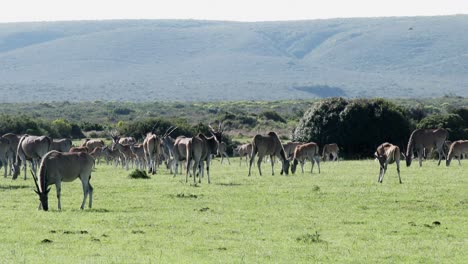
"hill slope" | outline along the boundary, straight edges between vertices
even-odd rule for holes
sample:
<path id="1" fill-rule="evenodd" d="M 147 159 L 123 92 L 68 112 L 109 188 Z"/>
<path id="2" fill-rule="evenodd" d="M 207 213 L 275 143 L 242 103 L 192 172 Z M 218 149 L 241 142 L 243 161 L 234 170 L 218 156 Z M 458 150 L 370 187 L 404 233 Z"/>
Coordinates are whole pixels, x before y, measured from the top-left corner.
<path id="1" fill-rule="evenodd" d="M 232 22 L 184 20 L 143 20 L 13 23 L 0 24 L 0 102 L 79 100 L 120 100 L 129 101 L 170 100 L 186 101 L 203 100 L 239 100 L 260 99 L 265 100 L 333 96 L 427 97 L 447 94 L 468 95 L 468 36 L 464 32 L 468 26 L 468 16 L 443 16 L 437 17 L 342 19 L 285 22 L 240 23 Z"/>

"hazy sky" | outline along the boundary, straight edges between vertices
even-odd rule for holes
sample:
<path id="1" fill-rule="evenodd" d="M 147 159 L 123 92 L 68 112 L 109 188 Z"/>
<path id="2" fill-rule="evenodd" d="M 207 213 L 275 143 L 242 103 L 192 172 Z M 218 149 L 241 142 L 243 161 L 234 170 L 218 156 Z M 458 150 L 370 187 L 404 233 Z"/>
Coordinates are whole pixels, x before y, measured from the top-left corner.
<path id="1" fill-rule="evenodd" d="M 33 21 L 78 20 L 113 19 L 197 19 L 220 20 L 249 21 L 294 20 L 343 17 L 413 16 L 443 15 L 454 14 L 468 14 L 468 0 L 308 0 L 173 0 L 39 0 L 6 0 L 1 3 L 0 14 L 0 22 Z"/>

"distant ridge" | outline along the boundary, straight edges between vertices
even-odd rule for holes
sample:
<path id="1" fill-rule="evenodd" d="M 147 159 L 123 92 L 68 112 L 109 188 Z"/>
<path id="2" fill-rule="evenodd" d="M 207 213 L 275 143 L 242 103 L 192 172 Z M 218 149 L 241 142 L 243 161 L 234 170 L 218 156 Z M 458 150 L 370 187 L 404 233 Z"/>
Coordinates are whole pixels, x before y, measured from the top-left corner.
<path id="1" fill-rule="evenodd" d="M 280 22 L 235 22 L 188 20 L 123 20 L 11 23 L 0 24 L 0 102 L 57 101 L 91 101 L 95 100 L 116 101 L 146 101 L 161 100 L 184 101 L 237 100 L 271 100 L 335 96 L 358 97 L 434 97 L 448 95 L 468 96 L 468 15 L 420 17 L 359 18 Z"/>

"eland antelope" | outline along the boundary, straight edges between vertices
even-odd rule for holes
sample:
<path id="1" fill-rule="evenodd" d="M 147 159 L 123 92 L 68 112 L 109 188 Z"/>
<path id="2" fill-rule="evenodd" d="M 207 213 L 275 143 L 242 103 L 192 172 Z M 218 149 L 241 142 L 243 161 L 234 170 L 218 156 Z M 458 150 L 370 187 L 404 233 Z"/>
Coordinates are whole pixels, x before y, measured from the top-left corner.
<path id="1" fill-rule="evenodd" d="M 322 155 L 323 162 L 324 161 L 329 160 L 331 154 L 332 156 L 332 161 L 337 161 L 338 159 L 339 148 L 337 144 L 336 143 L 333 143 L 329 144 L 325 144 L 323 148 Z"/>
<path id="2" fill-rule="evenodd" d="M 302 164 L 301 165 L 302 173 L 304 173 L 304 165 L 306 161 L 306 160 L 310 160 L 312 164 L 311 167 L 311 173 L 313 173 L 313 168 L 315 163 L 317 163 L 318 171 L 320 174 L 320 159 L 319 148 L 317 144 L 313 142 L 309 142 L 311 143 L 307 143 L 296 146 L 292 157 L 292 161 L 291 172 L 294 174 L 296 170 L 298 163 Z"/>
<path id="3" fill-rule="evenodd" d="M 133 137 L 119 137 L 118 142 L 118 143 L 126 145 L 132 145 L 136 143 L 137 142 L 135 138 Z"/>
<path id="4" fill-rule="evenodd" d="M 26 181 L 26 161 L 30 161 L 32 171 L 36 172 L 36 167 L 42 157 L 49 151 L 51 144 L 52 140 L 48 137 L 44 136 L 36 136 L 24 135 L 20 139 L 16 153 L 15 163 L 13 165 L 13 174 L 12 179 L 16 179 L 20 173 L 20 167 L 22 162 L 24 162 L 24 178 Z"/>
<path id="5" fill-rule="evenodd" d="M 68 152 L 75 152 L 73 153 L 80 152 L 84 152 L 88 153 L 89 151 L 90 150 L 86 147 L 71 147 Z"/>
<path id="6" fill-rule="evenodd" d="M 134 145 L 130 145 L 132 151 L 135 156 L 137 165 L 136 163 L 137 168 L 141 170 L 145 170 L 146 168 L 146 158 L 143 145 L 141 144 L 132 144 Z"/>
<path id="7" fill-rule="evenodd" d="M 132 149 L 131 145 L 127 144 L 124 144 L 120 143 L 120 137 L 118 136 L 112 136 L 113 141 L 111 146 L 111 150 L 113 150 L 117 149 L 122 154 L 124 158 L 122 162 L 124 162 L 125 168 L 127 171 L 128 169 L 128 164 L 132 161 L 135 156 L 132 150 Z"/>
<path id="8" fill-rule="evenodd" d="M 154 135 L 152 132 L 147 134 L 145 139 L 144 140 L 143 144 L 146 160 L 148 164 L 148 172 L 154 174 L 156 173 L 156 168 L 158 164 L 159 166 L 159 159 L 161 151 L 160 146 L 160 139 L 155 133 Z"/>
<path id="9" fill-rule="evenodd" d="M 94 159 L 89 154 L 82 152 L 73 153 L 69 152 L 64 153 L 55 151 L 49 151 L 43 158 L 41 162 L 38 177 L 33 172 L 34 181 L 37 189 L 34 191 L 39 195 L 40 203 L 39 208 L 48 211 L 48 194 L 50 190 L 49 186 L 55 184 L 56 188 L 58 204 L 58 209 L 61 210 L 61 186 L 62 182 L 71 182 L 78 178 L 81 180 L 84 194 L 83 200 L 80 208 L 84 209 L 85 204 L 88 194 L 89 196 L 89 208 L 92 208 L 92 200 L 93 188 L 90 183 L 91 174 L 94 163 Z"/>
<path id="10" fill-rule="evenodd" d="M 386 142 L 379 146 L 374 154 L 375 158 L 379 161 L 380 169 L 378 181 L 380 183 L 382 183 L 384 175 L 387 169 L 388 164 L 396 163 L 399 180 L 400 184 L 402 183 L 400 175 L 400 151 L 399 147 L 390 143 Z"/>
<path id="11" fill-rule="evenodd" d="M 2 138 L 4 138 L 8 140 L 10 145 L 10 149 L 8 153 L 8 161 L 10 168 L 8 171 L 9 175 L 11 175 L 11 173 L 13 170 L 13 165 L 15 161 L 18 145 L 22 135 L 19 135 L 11 133 L 7 133 L 2 136 Z"/>
<path id="12" fill-rule="evenodd" d="M 228 161 L 229 166 L 230 164 L 229 157 L 227 153 L 227 146 L 225 142 L 219 142 L 219 146 L 218 153 L 220 155 L 221 159 L 220 163 L 222 164 L 225 156 Z"/>
<path id="13" fill-rule="evenodd" d="M 99 139 L 88 139 L 88 138 L 84 140 L 84 141 L 81 145 L 81 147 L 85 147 L 90 151 L 94 150 L 97 147 L 104 147 L 105 145 L 104 141 Z"/>
<path id="14" fill-rule="evenodd" d="M 71 139 L 65 138 L 61 139 L 53 139 L 50 149 L 51 150 L 55 150 L 61 152 L 67 152 L 71 149 L 72 145 L 72 143 Z"/>
<path id="15" fill-rule="evenodd" d="M 9 140 L 5 138 L 1 137 L 0 138 L 0 169 L 3 165 L 4 169 L 4 177 L 7 177 L 8 164 L 9 160 L 10 144 Z"/>
<path id="16" fill-rule="evenodd" d="M 258 134 L 253 138 L 252 143 L 252 152 L 250 160 L 249 168 L 249 172 L 248 176 L 252 175 L 251 174 L 251 168 L 255 157 L 258 153 L 258 159 L 257 164 L 260 175 L 262 175 L 261 170 L 261 164 L 263 157 L 269 154 L 272 168 L 272 175 L 274 175 L 274 162 L 273 157 L 276 156 L 281 160 L 282 164 L 281 174 L 285 173 L 287 176 L 289 171 L 289 161 L 286 156 L 283 146 L 279 138 L 275 132 L 270 132 L 266 135 L 262 135 Z"/>
<path id="17" fill-rule="evenodd" d="M 439 166 L 442 159 L 442 157 L 447 158 L 443 150 L 443 146 L 448 134 L 447 130 L 443 129 L 418 129 L 413 131 L 410 137 L 407 148 L 406 155 L 406 166 L 410 167 L 414 150 L 418 153 L 419 165 L 422 166 L 422 159 L 425 152 L 428 153 L 435 147 L 440 157 L 439 158 L 438 164 Z"/>
<path id="18" fill-rule="evenodd" d="M 206 167 L 207 173 L 208 183 L 211 183 L 210 178 L 209 168 L 212 155 L 217 155 L 219 147 L 219 143 L 215 135 L 211 137 L 207 137 L 201 133 L 194 137 L 190 140 L 187 146 L 187 161 L 186 182 L 188 182 L 188 178 L 190 167 L 191 161 L 193 158 L 193 174 L 194 184 L 196 184 L 195 174 L 198 167 L 202 173 L 199 176 L 199 183 L 201 183 L 201 179 L 204 174 L 204 168 L 203 163 L 206 162 Z"/>
<path id="19" fill-rule="evenodd" d="M 236 149 L 237 153 L 239 154 L 240 160 L 240 167 L 242 162 L 242 161 L 245 156 L 246 160 L 246 164 L 248 165 L 248 160 L 250 159 L 252 151 L 252 143 L 246 143 L 248 144 L 239 145 Z"/>
<path id="20" fill-rule="evenodd" d="M 188 146 L 191 139 L 184 136 L 180 136 L 175 139 L 175 141 L 174 146 L 172 151 L 173 155 L 173 157 L 174 177 L 176 177 L 177 176 L 179 163 L 180 163 L 185 160 L 186 162 L 186 168 L 189 167 L 188 161 L 187 158 L 187 146 Z"/>
<path id="21" fill-rule="evenodd" d="M 454 141 L 450 146 L 450 147 L 446 160 L 446 166 L 449 166 L 451 161 L 454 157 L 457 157 L 458 159 L 459 165 L 461 165 L 460 159 L 464 154 L 468 154 L 468 140 L 457 140 L 459 141 Z"/>
<path id="22" fill-rule="evenodd" d="M 283 148 L 285 152 L 287 158 L 291 158 L 294 153 L 296 147 L 304 143 L 300 142 L 289 142 L 284 144 L 283 143 Z"/>

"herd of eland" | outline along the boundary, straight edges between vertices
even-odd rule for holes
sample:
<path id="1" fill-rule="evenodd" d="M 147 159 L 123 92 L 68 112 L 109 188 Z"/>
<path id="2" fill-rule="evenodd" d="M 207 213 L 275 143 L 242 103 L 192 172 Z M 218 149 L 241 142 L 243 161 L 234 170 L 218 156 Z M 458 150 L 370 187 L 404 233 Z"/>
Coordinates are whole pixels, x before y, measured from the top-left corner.
<path id="1" fill-rule="evenodd" d="M 195 185 L 197 176 L 200 184 L 206 170 L 208 183 L 211 183 L 210 174 L 210 164 L 213 156 L 227 157 L 227 145 L 223 140 L 223 129 L 221 123 L 216 130 L 209 124 L 210 136 L 200 133 L 192 137 L 180 136 L 173 138 L 169 135 L 178 128 L 171 125 L 162 136 L 155 133 L 156 123 L 151 132 L 147 133 L 140 144 L 134 137 L 121 137 L 113 132 L 111 145 L 106 145 L 104 141 L 99 139 L 87 139 L 79 146 L 72 146 L 71 139 L 52 139 L 46 136 L 20 135 L 9 133 L 0 137 L 0 168 L 4 166 L 4 178 L 13 173 L 12 179 L 17 179 L 22 165 L 26 181 L 27 163 L 29 163 L 40 202 L 39 208 L 48 211 L 48 194 L 50 190 L 49 185 L 56 185 L 58 209 L 61 210 L 61 183 L 73 181 L 79 177 L 83 186 L 83 198 L 81 209 L 85 206 L 86 200 L 89 195 L 89 205 L 91 209 L 93 188 L 90 183 L 92 170 L 103 159 L 109 164 L 127 169 L 131 166 L 155 174 L 160 165 L 165 164 L 175 178 L 180 168 L 185 167 L 186 183 L 190 174 Z M 311 142 L 290 142 L 283 144 L 276 132 L 270 132 L 264 135 L 256 134 L 250 143 L 237 146 L 233 151 L 239 156 L 241 164 L 244 157 L 248 166 L 248 176 L 251 176 L 251 169 L 257 155 L 258 174 L 262 175 L 261 166 L 265 157 L 269 158 L 274 176 L 275 156 L 281 164 L 281 174 L 295 173 L 298 164 L 301 164 L 301 170 L 304 174 L 304 165 L 308 160 L 312 163 L 311 174 L 316 163 L 320 174 L 320 159 L 337 161 L 340 149 L 336 143 L 324 144 L 321 155 L 318 144 Z M 456 158 L 461 166 L 460 158 L 468 154 L 468 140 L 459 140 L 450 143 L 447 155 L 444 151 L 444 146 L 447 142 L 448 132 L 444 129 L 418 129 L 411 133 L 405 153 L 401 152 L 398 146 L 388 142 L 379 145 L 374 154 L 380 168 L 378 183 L 382 182 L 389 164 L 396 163 L 399 182 L 402 183 L 400 175 L 400 156 L 405 157 L 408 168 L 416 152 L 420 167 L 427 153 L 436 150 L 439 155 L 438 166 L 444 157 L 448 167 L 452 159 Z"/>

